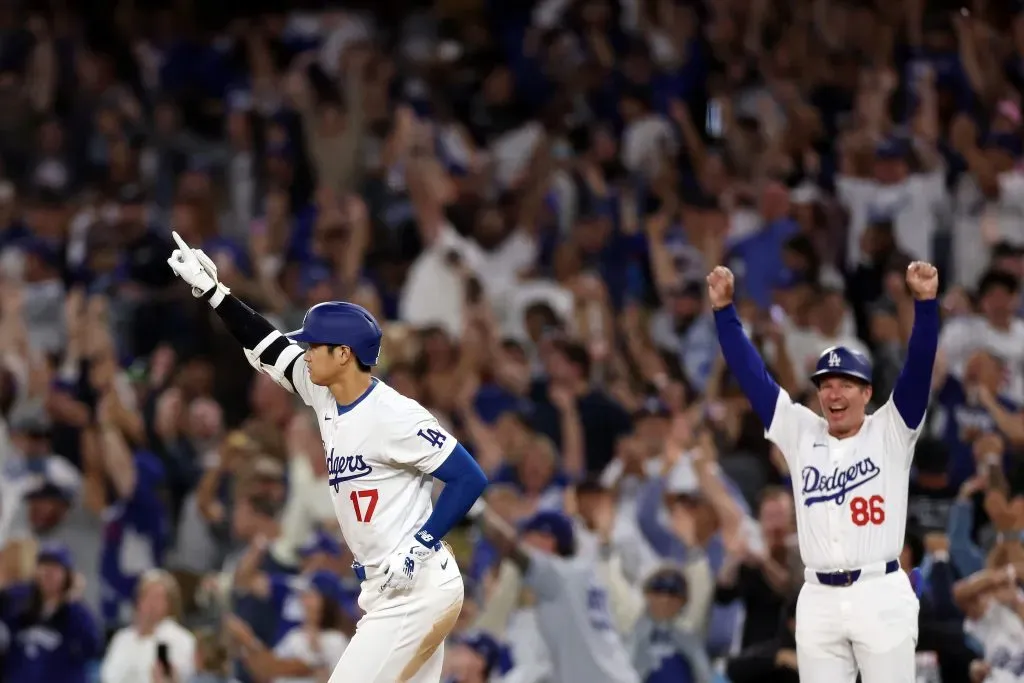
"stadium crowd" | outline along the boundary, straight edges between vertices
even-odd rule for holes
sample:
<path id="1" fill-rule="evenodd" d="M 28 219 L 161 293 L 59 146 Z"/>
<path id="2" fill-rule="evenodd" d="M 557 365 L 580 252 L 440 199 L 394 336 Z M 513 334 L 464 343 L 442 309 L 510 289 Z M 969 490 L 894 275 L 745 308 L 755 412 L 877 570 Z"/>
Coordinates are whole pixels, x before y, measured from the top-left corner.
<path id="1" fill-rule="evenodd" d="M 944 321 L 927 428 L 916 449 L 902 569 L 920 569 L 919 682 L 1024 682 L 1024 321 L 1020 290 L 1024 267 L 1024 4 L 930 0 L 584 0 L 290 3 L 287 11 L 238 4 L 97 2 L 0 3 L 0 681 L 7 683 L 297 683 L 326 681 L 359 617 L 357 583 L 332 509 L 316 416 L 251 366 L 214 316 L 167 268 L 171 227 L 215 259 L 223 283 L 282 329 L 296 328 L 309 305 L 334 298 L 358 302 L 381 319 L 386 333 L 378 376 L 428 407 L 469 448 L 492 480 L 485 499 L 503 518 L 551 538 L 551 549 L 600 573 L 624 660 L 586 650 L 540 615 L 549 596 L 524 590 L 518 568 L 469 521 L 449 538 L 467 578 L 466 606 L 446 649 L 445 683 L 577 683 L 594 680 L 680 683 L 797 681 L 793 620 L 802 571 L 795 543 L 791 476 L 721 361 L 703 277 L 718 263 L 735 271 L 744 326 L 789 394 L 820 411 L 809 373 L 823 348 L 843 343 L 873 359 L 875 398 L 884 402 L 902 363 L 914 308 L 902 276 L 911 258 L 934 262 L 942 277 Z"/>

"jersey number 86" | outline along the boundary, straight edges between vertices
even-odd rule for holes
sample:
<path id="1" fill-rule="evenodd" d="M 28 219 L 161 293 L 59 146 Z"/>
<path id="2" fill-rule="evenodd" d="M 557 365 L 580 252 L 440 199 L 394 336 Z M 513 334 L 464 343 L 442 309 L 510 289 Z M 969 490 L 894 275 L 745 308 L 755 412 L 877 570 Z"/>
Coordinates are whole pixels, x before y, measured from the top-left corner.
<path id="1" fill-rule="evenodd" d="M 850 503 L 851 519 L 856 526 L 877 525 L 883 524 L 885 520 L 884 502 L 884 497 L 877 495 L 873 495 L 868 498 L 862 497 L 856 497 L 852 499 Z"/>

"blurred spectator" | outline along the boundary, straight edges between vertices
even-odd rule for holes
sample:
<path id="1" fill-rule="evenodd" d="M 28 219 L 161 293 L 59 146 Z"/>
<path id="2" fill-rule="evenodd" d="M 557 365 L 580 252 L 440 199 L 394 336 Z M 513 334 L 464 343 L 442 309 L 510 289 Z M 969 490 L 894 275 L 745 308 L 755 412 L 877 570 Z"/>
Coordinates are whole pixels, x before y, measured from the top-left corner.
<path id="1" fill-rule="evenodd" d="M 4 654 L 2 667 L 4 680 L 16 682 L 50 679 L 78 683 L 90 680 L 90 664 L 102 651 L 103 639 L 94 614 L 78 600 L 81 587 L 81 578 L 75 575 L 70 554 L 64 546 L 49 544 L 40 548 L 36 561 L 35 578 L 29 583 L 5 588 L 0 594 L 0 627 L 3 631 Z"/>
<path id="2" fill-rule="evenodd" d="M 443 683 L 487 683 L 495 673 L 500 671 L 503 653 L 497 641 L 486 633 L 470 633 L 457 638 L 452 644 L 452 651 L 447 657 L 446 668 L 442 675 Z"/>
<path id="3" fill-rule="evenodd" d="M 800 680 L 797 671 L 795 632 L 796 598 L 789 601 L 783 613 L 775 636 L 750 646 L 728 660 L 727 673 L 732 683 L 752 683 L 758 680 L 773 683 L 795 683 Z"/>
<path id="4" fill-rule="evenodd" d="M 105 654 L 100 672 L 100 680 L 104 683 L 113 683 L 144 680 L 157 677 L 164 664 L 169 664 L 169 670 L 163 673 L 168 679 L 189 680 L 195 669 L 196 638 L 179 623 L 182 608 L 180 591 L 176 580 L 164 570 L 154 569 L 146 573 L 140 581 L 133 625 L 125 627 L 115 633 Z"/>
<path id="5" fill-rule="evenodd" d="M 792 496 L 790 492 L 774 488 L 767 488 L 762 492 L 757 519 L 764 542 L 762 549 L 742 539 L 737 540 L 738 547 L 728 549 L 729 557 L 718 575 L 715 600 L 723 604 L 740 598 L 746 607 L 743 625 L 742 647 L 769 640 L 777 633 L 780 616 L 786 600 L 800 582 L 797 578 L 802 571 L 796 546 L 796 531 Z"/>
<path id="6" fill-rule="evenodd" d="M 684 575 L 677 569 L 664 569 L 652 574 L 643 585 L 647 610 L 634 627 L 630 643 L 630 652 L 634 665 L 642 680 L 648 683 L 675 680 L 690 680 L 704 683 L 712 680 L 712 672 L 708 658 L 699 640 L 675 623 L 687 601 L 687 588 Z"/>
<path id="7" fill-rule="evenodd" d="M 235 679 L 230 676 L 230 659 L 228 651 L 219 633 L 209 631 L 196 632 L 196 655 L 195 672 L 186 683 L 235 683 Z"/>
<path id="8" fill-rule="evenodd" d="M 244 621 L 235 617 L 229 617 L 226 624 L 227 631 L 240 650 L 238 654 L 248 670 L 255 673 L 259 678 L 277 683 L 310 683 L 328 678 L 348 644 L 348 636 L 340 630 L 343 626 L 341 609 L 337 602 L 336 581 L 328 571 L 312 575 L 298 591 L 297 599 L 301 601 L 301 616 L 272 649 L 267 649 Z"/>

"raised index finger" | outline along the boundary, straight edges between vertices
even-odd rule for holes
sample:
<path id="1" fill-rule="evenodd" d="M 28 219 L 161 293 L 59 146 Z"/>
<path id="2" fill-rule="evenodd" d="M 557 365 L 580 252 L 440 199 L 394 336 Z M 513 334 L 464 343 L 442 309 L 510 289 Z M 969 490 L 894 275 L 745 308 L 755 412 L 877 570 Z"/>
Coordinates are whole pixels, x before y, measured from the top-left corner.
<path id="1" fill-rule="evenodd" d="M 172 236 L 179 248 L 184 251 L 186 250 L 190 250 L 190 247 L 188 245 L 180 236 L 176 231 L 172 231 Z"/>

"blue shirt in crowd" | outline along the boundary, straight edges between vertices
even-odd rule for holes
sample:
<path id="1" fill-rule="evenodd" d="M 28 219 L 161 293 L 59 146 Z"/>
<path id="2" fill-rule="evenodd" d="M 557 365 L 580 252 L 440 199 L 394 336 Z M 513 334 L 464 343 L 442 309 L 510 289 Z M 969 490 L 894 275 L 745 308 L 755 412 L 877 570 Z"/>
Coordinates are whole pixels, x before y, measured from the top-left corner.
<path id="1" fill-rule="evenodd" d="M 0 592 L 0 644 L 6 645 L 1 679 L 7 683 L 40 683 L 46 681 L 65 683 L 87 683 L 91 663 L 102 654 L 103 641 L 95 618 L 83 604 L 76 602 L 65 602 L 52 615 L 32 614 L 33 584 L 19 584 Z"/>

